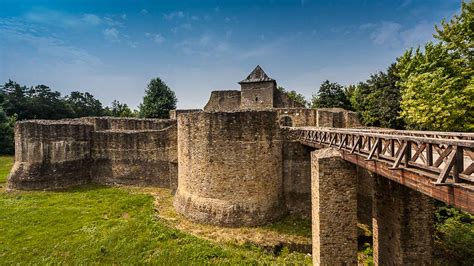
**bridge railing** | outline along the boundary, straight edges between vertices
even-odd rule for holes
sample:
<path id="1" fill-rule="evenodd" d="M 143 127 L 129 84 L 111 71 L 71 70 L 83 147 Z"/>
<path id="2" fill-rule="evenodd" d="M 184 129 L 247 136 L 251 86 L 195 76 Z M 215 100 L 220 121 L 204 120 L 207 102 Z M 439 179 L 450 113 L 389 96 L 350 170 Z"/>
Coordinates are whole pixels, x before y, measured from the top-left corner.
<path id="1" fill-rule="evenodd" d="M 308 128 L 288 127 L 284 129 L 291 139 L 297 140 L 303 144 L 317 148 L 326 147 L 334 147 L 350 153 L 359 155 L 368 160 L 377 160 L 391 165 L 391 169 L 402 169 L 430 177 L 436 185 L 448 185 L 465 182 L 474 184 L 474 133 L 466 133 L 435 132 L 390 130 L 327 128 Z"/>

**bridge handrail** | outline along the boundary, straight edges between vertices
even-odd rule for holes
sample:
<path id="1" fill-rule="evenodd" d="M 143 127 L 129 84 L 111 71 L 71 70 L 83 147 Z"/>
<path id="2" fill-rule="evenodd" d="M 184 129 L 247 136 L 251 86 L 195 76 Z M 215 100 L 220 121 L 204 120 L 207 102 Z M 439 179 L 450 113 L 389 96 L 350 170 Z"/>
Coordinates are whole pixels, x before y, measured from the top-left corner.
<path id="1" fill-rule="evenodd" d="M 317 147 L 326 146 L 333 147 L 362 156 L 369 160 L 376 160 L 391 164 L 393 169 L 405 169 L 411 171 L 421 171 L 427 174 L 437 174 L 436 185 L 448 185 L 447 179 L 453 179 L 449 184 L 464 182 L 474 183 L 474 146 L 473 133 L 435 132 L 431 132 L 434 137 L 440 133 L 444 136 L 450 136 L 463 137 L 460 139 L 427 137 L 420 134 L 418 130 L 415 133 L 419 135 L 409 135 L 413 133 L 409 131 L 377 130 L 365 130 L 342 128 L 293 127 L 287 127 L 282 130 L 289 132 L 290 138 L 297 140 L 306 145 Z"/>
<path id="2" fill-rule="evenodd" d="M 474 140 L 474 133 L 468 132 L 452 132 L 430 131 L 403 130 L 390 129 L 380 128 L 342 128 L 318 127 L 288 127 L 294 129 L 307 129 L 312 130 L 316 129 L 336 131 L 359 132 L 377 133 L 382 134 L 397 135 L 416 136 L 425 137 L 430 136 L 434 136 L 442 138 L 448 137 L 457 138 L 461 139 Z"/>
<path id="3" fill-rule="evenodd" d="M 460 146 L 468 148 L 474 148 L 474 140 L 466 139 L 454 139 L 438 138 L 415 136 L 399 134 L 384 134 L 378 131 L 374 133 L 372 132 L 363 132 L 356 130 L 352 130 L 333 128 L 319 128 L 297 127 L 289 127 L 288 129 L 291 131 L 300 130 L 304 130 L 324 132 L 332 133 L 347 134 L 358 136 L 365 136 L 378 138 L 393 139 L 411 141 L 421 142 L 435 144 L 443 144 Z"/>

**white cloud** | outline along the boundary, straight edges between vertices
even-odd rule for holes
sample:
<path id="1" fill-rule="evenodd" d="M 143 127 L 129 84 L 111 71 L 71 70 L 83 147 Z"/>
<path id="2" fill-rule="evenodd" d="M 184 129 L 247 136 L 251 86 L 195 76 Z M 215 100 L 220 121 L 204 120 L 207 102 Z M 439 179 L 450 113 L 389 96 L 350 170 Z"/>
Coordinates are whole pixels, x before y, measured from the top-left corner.
<path id="1" fill-rule="evenodd" d="M 399 46 L 400 44 L 399 34 L 402 27 L 400 24 L 393 22 L 382 22 L 381 24 L 377 26 L 370 36 L 374 43 L 378 45 L 380 45 Z"/>
<path id="2" fill-rule="evenodd" d="M 196 38 L 191 38 L 184 41 L 176 45 L 184 54 L 189 55 L 196 55 L 204 57 L 219 57 L 223 55 L 228 53 L 231 49 L 230 48 L 230 44 L 226 41 L 216 36 L 209 34 L 204 34 Z"/>
<path id="3" fill-rule="evenodd" d="M 148 15 L 149 13 L 147 9 L 143 9 L 139 12 L 143 15 Z"/>
<path id="4" fill-rule="evenodd" d="M 167 20 L 172 20 L 176 18 L 184 18 L 185 16 L 184 12 L 180 11 L 174 11 L 163 15 L 163 17 Z"/>
<path id="5" fill-rule="evenodd" d="M 106 40 L 113 42 L 120 42 L 120 35 L 119 31 L 115 28 L 107 28 L 103 30 L 103 34 Z"/>
<path id="6" fill-rule="evenodd" d="M 370 36 L 375 45 L 386 46 L 393 48 L 406 48 L 421 45 L 433 39 L 434 27 L 433 28 L 434 23 L 430 23 L 423 21 L 409 28 L 405 28 L 400 24 L 395 22 L 386 21 L 375 24 L 373 23 L 362 24 L 358 29 L 371 31 Z"/>
<path id="7" fill-rule="evenodd" d="M 118 27 L 123 26 L 123 23 L 114 19 L 112 16 L 107 16 L 103 18 L 103 19 L 105 23 L 106 24 L 111 27 Z"/>
<path id="8" fill-rule="evenodd" d="M 101 24 L 102 20 L 101 18 L 96 15 L 92 14 L 85 14 L 82 16 L 82 20 L 87 23 L 93 25 L 97 25 Z"/>
<path id="9" fill-rule="evenodd" d="M 30 11 L 26 12 L 23 17 L 24 21 L 40 25 L 44 25 L 50 27 L 72 28 L 70 29 L 81 28 L 92 26 L 107 25 L 110 27 L 116 27 L 123 26 L 123 23 L 116 19 L 124 20 L 126 18 L 126 14 L 118 15 L 110 15 L 102 17 L 96 14 L 86 13 L 85 14 L 73 15 L 67 13 L 54 10 L 47 9 L 41 8 L 35 8 Z"/>
<path id="10" fill-rule="evenodd" d="M 179 32 L 180 30 L 189 31 L 193 29 L 193 26 L 189 23 L 184 23 L 180 25 L 171 29 L 172 32 L 175 33 Z"/>
<path id="11" fill-rule="evenodd" d="M 160 44 L 164 42 L 165 38 L 160 34 L 155 34 L 153 38 L 154 42 L 158 44 Z"/>
<path id="12" fill-rule="evenodd" d="M 420 22 L 420 23 L 411 28 L 405 30 L 400 33 L 400 36 L 405 47 L 411 47 L 421 45 L 433 39 L 434 29 L 433 23 L 424 22 Z"/>
<path id="13" fill-rule="evenodd" d="M 7 47 L 15 47 L 20 46 L 24 48 L 34 48 L 36 56 L 30 60 L 37 60 L 41 62 L 45 59 L 49 62 L 53 61 L 58 65 L 73 65 L 77 67 L 82 67 L 97 66 L 102 64 L 100 59 L 84 50 L 76 47 L 65 44 L 62 40 L 52 35 L 49 35 L 33 24 L 24 22 L 16 19 L 6 19 L 4 20 L 0 20 L 0 38 Z"/>

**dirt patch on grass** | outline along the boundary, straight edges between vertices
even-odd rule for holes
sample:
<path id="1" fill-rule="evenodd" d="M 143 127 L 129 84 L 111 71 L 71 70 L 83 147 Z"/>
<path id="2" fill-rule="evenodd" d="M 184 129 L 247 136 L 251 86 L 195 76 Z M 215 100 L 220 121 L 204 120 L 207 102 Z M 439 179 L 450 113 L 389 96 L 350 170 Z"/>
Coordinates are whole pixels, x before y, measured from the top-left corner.
<path id="1" fill-rule="evenodd" d="M 251 227 L 229 228 L 212 225 L 200 224 L 192 222 L 176 212 L 173 206 L 173 197 L 168 189 L 152 188 L 130 188 L 132 191 L 143 192 L 153 195 L 157 217 L 169 226 L 179 229 L 200 238 L 206 239 L 215 242 L 239 245 L 254 245 L 262 248 L 277 255 L 285 248 L 291 251 L 295 251 L 307 253 L 311 252 L 311 221 L 299 217 L 289 216 L 273 224 L 257 227 Z"/>

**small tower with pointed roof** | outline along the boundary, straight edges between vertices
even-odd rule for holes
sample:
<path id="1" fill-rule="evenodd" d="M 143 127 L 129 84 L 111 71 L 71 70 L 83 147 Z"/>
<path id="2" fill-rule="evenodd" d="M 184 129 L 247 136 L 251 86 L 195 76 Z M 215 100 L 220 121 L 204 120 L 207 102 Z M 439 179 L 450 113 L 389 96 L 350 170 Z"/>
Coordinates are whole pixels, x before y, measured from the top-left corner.
<path id="1" fill-rule="evenodd" d="M 241 109 L 268 109 L 274 107 L 274 97 L 277 86 L 276 81 L 268 76 L 258 64 L 255 69 L 249 74 L 247 78 L 239 82 L 241 86 Z"/>

